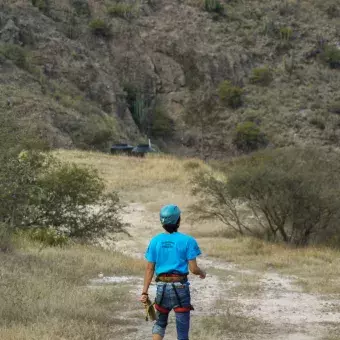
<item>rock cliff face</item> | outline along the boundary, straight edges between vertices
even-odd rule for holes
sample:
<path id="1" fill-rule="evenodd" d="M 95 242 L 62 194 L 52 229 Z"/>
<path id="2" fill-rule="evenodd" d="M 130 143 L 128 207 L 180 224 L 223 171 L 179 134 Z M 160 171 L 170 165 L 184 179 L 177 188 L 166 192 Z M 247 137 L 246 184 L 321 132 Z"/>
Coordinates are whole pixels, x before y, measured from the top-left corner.
<path id="1" fill-rule="evenodd" d="M 203 152 L 202 156 L 212 155 L 223 156 L 234 152 L 232 142 L 237 124 L 252 120 L 267 136 L 271 143 L 278 145 L 309 143 L 318 144 L 338 144 L 340 120 L 334 112 L 340 100 L 339 52 L 338 48 L 340 27 L 338 1 L 299 1 L 257 0 L 219 2 L 215 0 L 205 1 L 149 0 L 117 2 L 110 0 L 0 0 L 0 106 L 2 114 L 12 115 L 24 126 L 36 131 L 54 147 L 90 147 L 102 148 L 112 141 L 127 140 L 134 142 L 150 137 L 157 140 L 160 145 L 177 152 Z M 226 80 L 243 89 L 242 105 L 233 107 L 223 104 L 218 97 L 218 85 Z M 186 123 L 196 99 L 200 111 L 200 97 L 208 90 L 214 99 L 210 109 L 202 107 L 204 114 L 215 118 L 209 120 L 197 118 Z M 334 64 L 329 63 L 328 49 L 333 51 Z M 261 78 L 262 72 L 271 72 L 266 81 Z M 215 8 L 217 3 L 223 5 L 223 9 Z M 259 79 L 255 69 L 260 69 Z M 203 143 L 205 148 L 197 147 Z"/>

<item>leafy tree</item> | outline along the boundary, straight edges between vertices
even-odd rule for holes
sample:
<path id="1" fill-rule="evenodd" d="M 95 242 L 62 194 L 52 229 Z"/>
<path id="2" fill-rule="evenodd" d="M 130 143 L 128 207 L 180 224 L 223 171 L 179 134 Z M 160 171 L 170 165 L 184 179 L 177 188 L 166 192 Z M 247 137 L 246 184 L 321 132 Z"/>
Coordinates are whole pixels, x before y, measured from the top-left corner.
<path id="1" fill-rule="evenodd" d="M 95 171 L 87 168 L 80 167 L 74 164 L 66 164 L 59 161 L 50 155 L 32 151 L 24 151 L 17 157 L 10 158 L 0 170 L 0 220 L 8 225 L 13 229 L 50 228 L 60 231 L 70 237 L 84 238 L 99 237 L 110 231 L 124 231 L 118 216 L 118 212 L 120 208 L 118 196 L 114 193 L 108 195 L 104 193 L 104 184 Z"/>
<path id="2" fill-rule="evenodd" d="M 305 245 L 312 240 L 317 240 L 326 232 L 336 234 L 338 230 L 338 223 L 340 212 L 340 199 L 338 194 L 340 187 L 339 156 L 335 153 L 326 153 L 322 150 L 296 149 L 284 149 L 261 152 L 255 155 L 242 158 L 230 165 L 217 176 L 212 173 L 198 173 L 194 179 L 194 193 L 198 198 L 197 203 L 192 207 L 198 218 L 217 218 L 240 233 L 257 235 L 273 241 L 281 241 L 298 245 Z"/>

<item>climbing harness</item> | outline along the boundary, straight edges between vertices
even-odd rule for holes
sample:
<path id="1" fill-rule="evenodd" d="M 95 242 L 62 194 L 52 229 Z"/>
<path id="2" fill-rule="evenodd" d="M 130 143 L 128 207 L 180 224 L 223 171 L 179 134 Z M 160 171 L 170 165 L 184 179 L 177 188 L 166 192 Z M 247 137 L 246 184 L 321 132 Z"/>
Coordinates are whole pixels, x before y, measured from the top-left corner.
<path id="1" fill-rule="evenodd" d="M 174 311 L 178 313 L 183 313 L 188 312 L 194 309 L 192 305 L 184 307 L 183 306 L 180 299 L 177 289 L 185 288 L 188 280 L 187 275 L 175 274 L 161 274 L 156 277 L 156 282 L 164 282 L 162 294 L 160 300 L 155 302 L 154 307 L 155 305 L 155 309 L 161 313 L 167 314 L 171 311 L 166 308 L 162 306 L 162 304 L 164 297 L 166 286 L 166 284 L 171 284 L 176 296 L 178 304 L 178 307 L 174 308 Z M 181 283 L 181 285 L 175 285 L 175 283 Z"/>
<path id="2" fill-rule="evenodd" d="M 166 287 L 167 284 L 171 284 L 176 296 L 178 303 L 178 307 L 174 308 L 175 313 L 183 313 L 188 312 L 194 310 L 192 305 L 184 307 L 183 306 L 179 295 L 177 289 L 185 288 L 188 281 L 186 274 L 171 274 L 165 273 L 167 274 L 161 274 L 156 277 L 156 282 L 164 282 L 162 294 L 160 300 L 152 303 L 148 297 L 147 300 L 144 304 L 145 310 L 145 321 L 155 321 L 157 318 L 156 314 L 156 310 L 161 313 L 167 314 L 171 311 L 161 305 L 163 301 Z M 177 283 L 176 287 L 175 283 Z"/>
<path id="3" fill-rule="evenodd" d="M 176 282 L 185 283 L 188 281 L 187 276 L 187 274 L 166 273 L 162 273 L 156 277 L 156 282 L 172 283 Z"/>

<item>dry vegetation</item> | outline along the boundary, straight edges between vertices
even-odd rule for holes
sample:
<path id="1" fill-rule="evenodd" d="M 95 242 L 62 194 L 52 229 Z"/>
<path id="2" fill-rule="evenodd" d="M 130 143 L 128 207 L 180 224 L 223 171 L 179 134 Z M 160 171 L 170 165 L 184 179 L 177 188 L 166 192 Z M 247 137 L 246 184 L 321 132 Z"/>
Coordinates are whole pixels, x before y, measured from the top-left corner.
<path id="1" fill-rule="evenodd" d="M 208 339 L 221 340 L 228 339 L 232 340 L 243 339 L 255 339 L 260 334 L 265 334 L 265 325 L 259 321 L 253 318 L 248 318 L 240 316 L 226 309 L 223 315 L 207 317 L 198 318 L 194 321 L 196 326 L 192 332 L 192 337 L 201 340 Z"/>
<path id="2" fill-rule="evenodd" d="M 241 265 L 246 268 L 250 268 L 262 271 L 273 269 L 283 273 L 296 276 L 296 281 L 308 291 L 324 293 L 336 293 L 340 291 L 340 284 L 338 279 L 340 275 L 340 252 L 335 249 L 324 247 L 313 247 L 299 248 L 269 243 L 252 238 L 234 238 L 235 235 L 220 223 L 215 221 L 183 225 L 184 230 L 198 237 L 205 254 Z M 165 199 L 173 198 L 175 192 L 182 197 L 182 202 L 185 209 L 193 202 L 190 192 L 189 182 L 192 171 L 209 166 L 199 161 L 193 160 L 181 160 L 177 158 L 168 156 L 158 156 L 142 159 L 105 155 L 101 153 L 92 153 L 76 151 L 65 151 L 61 150 L 56 153 L 64 160 L 71 160 L 77 163 L 89 165 L 98 169 L 110 189 L 118 188 L 127 200 L 137 197 L 145 202 L 156 201 L 156 206 L 150 204 L 149 208 L 156 212 Z M 140 196 L 136 196 L 135 192 L 144 192 Z"/>
<path id="3" fill-rule="evenodd" d="M 1 269 L 0 298 L 3 302 L 0 306 L 0 338 L 11 340 L 58 340 L 65 339 L 88 340 L 93 339 L 106 340 L 115 334 L 115 338 L 122 338 L 130 332 L 135 332 L 136 319 L 126 320 L 120 319 L 121 301 L 126 305 L 131 305 L 134 296 L 128 295 L 128 286 L 109 285 L 98 289 L 88 287 L 89 279 L 94 278 L 101 272 L 107 275 L 142 275 L 143 261 L 133 259 L 122 255 L 83 245 L 71 245 L 64 248 L 43 248 L 24 239 L 16 239 L 14 253 L 0 254 Z M 204 253 L 212 257 L 237 264 L 242 268 L 255 269 L 254 274 L 213 269 L 211 274 L 226 280 L 230 274 L 238 284 L 230 290 L 229 298 L 240 296 L 257 296 L 259 280 L 265 271 L 272 270 L 283 274 L 294 275 L 297 283 L 302 284 L 307 291 L 325 294 L 334 294 L 339 292 L 340 258 L 338 250 L 323 247 L 292 248 L 278 244 L 271 244 L 252 238 L 228 238 L 228 232 L 222 233 L 214 222 L 210 221 L 212 228 L 208 223 L 191 226 L 184 222 L 183 229 L 197 236 Z M 96 168 L 106 181 L 108 190 L 118 189 L 127 203 L 134 199 L 141 199 L 151 211 L 156 211 L 164 198 L 174 198 L 171 193 L 175 191 L 182 197 L 184 209 L 192 202 L 188 184 L 192 170 L 209 166 L 201 162 L 190 159 L 181 160 L 177 158 L 166 156 L 157 156 L 140 159 L 89 152 L 57 150 L 53 153 L 66 162 L 71 161 Z M 217 316 L 205 317 L 195 317 L 195 326 L 192 330 L 192 337 L 204 340 L 213 336 L 216 339 L 250 339 L 271 334 L 264 323 L 256 319 L 244 317 L 233 307 L 221 300 L 216 308 L 223 313 Z M 331 332 L 325 340 L 337 340 L 336 326 L 329 328 Z M 141 319 L 141 313 L 135 312 L 133 316 Z M 155 203 L 148 205 L 149 200 Z"/>
<path id="4" fill-rule="evenodd" d="M 128 321 L 119 319 L 121 307 L 120 303 L 127 293 L 126 286 L 110 286 L 97 289 L 88 287 L 89 279 L 97 277 L 100 272 L 109 275 L 141 275 L 143 265 L 142 261 L 134 260 L 117 253 L 108 252 L 88 246 L 73 245 L 63 249 L 55 248 L 46 248 L 39 251 L 40 246 L 21 239 L 17 241 L 15 253 L 5 254 L 0 253 L 0 260 L 1 264 L 0 273 L 1 280 L 0 285 L 0 338 L 8 340 L 32 340 L 41 339 L 55 340 L 59 339 L 80 340 L 107 339 L 109 335 L 119 331 L 121 324 L 129 326 Z"/>
<path id="5" fill-rule="evenodd" d="M 200 242 L 205 252 L 211 256 L 233 262 L 239 264 L 245 268 L 250 268 L 262 271 L 273 270 L 296 277 L 297 283 L 301 284 L 308 291 L 329 294 L 338 293 L 340 290 L 340 284 L 339 280 L 340 272 L 340 254 L 339 250 L 323 247 L 312 247 L 300 248 L 290 247 L 278 244 L 272 244 L 259 240 L 251 238 L 231 238 L 233 239 L 201 238 Z"/>
<path id="6" fill-rule="evenodd" d="M 55 155 L 64 161 L 68 161 L 83 165 L 92 167 L 98 170 L 105 182 L 108 190 L 118 190 L 123 197 L 135 198 L 137 194 L 143 192 L 143 196 L 137 196 L 144 201 L 153 200 L 162 193 L 176 193 L 185 196 L 190 190 L 189 184 L 190 176 L 190 170 L 200 168 L 205 166 L 202 161 L 194 159 L 187 159 L 181 160 L 173 156 L 164 155 L 160 156 L 150 156 L 144 159 L 122 156 L 113 156 L 97 152 L 70 151 L 61 150 L 55 151 Z"/>

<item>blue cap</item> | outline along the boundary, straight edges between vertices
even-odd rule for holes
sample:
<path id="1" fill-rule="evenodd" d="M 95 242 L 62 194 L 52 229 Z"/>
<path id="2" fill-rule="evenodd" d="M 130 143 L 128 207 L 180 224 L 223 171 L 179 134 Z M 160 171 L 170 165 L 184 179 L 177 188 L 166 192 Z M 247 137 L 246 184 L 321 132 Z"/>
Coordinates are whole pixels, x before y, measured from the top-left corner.
<path id="1" fill-rule="evenodd" d="M 179 208 L 175 205 L 174 205 L 170 204 L 172 205 L 167 205 L 161 208 L 160 213 L 160 220 L 163 226 L 164 225 L 175 225 L 177 222 L 180 216 L 181 212 Z"/>

